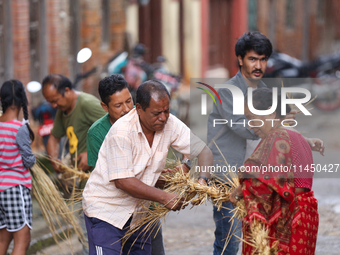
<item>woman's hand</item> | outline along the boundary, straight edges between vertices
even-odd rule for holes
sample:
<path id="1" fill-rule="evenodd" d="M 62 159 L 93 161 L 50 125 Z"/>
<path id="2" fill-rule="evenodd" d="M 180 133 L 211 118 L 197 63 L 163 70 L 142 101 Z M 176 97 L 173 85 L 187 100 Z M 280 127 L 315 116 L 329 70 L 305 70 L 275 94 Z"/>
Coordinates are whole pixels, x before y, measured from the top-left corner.
<path id="1" fill-rule="evenodd" d="M 316 151 L 320 152 L 321 155 L 324 156 L 324 151 L 325 149 L 324 144 L 322 140 L 318 138 L 306 138 L 306 139 L 310 146 L 312 150 L 312 151 Z"/>

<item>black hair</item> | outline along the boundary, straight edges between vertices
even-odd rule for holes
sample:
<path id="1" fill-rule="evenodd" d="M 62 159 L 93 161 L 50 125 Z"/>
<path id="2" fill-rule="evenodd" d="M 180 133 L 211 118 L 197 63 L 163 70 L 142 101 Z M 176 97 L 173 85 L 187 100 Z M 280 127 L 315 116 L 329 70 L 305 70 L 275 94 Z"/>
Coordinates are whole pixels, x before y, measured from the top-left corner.
<path id="1" fill-rule="evenodd" d="M 73 88 L 73 86 L 71 81 L 66 77 L 62 75 L 58 74 L 50 74 L 44 78 L 42 83 L 43 89 L 46 85 L 50 84 L 53 85 L 62 96 L 64 96 L 65 90 L 67 88 L 69 88 L 71 91 Z"/>
<path id="2" fill-rule="evenodd" d="M 106 104 L 108 107 L 108 105 L 110 101 L 110 96 L 118 91 L 118 92 L 123 90 L 124 88 L 128 88 L 128 84 L 127 82 L 122 75 L 118 74 L 113 74 L 113 75 L 106 77 L 99 82 L 98 91 L 102 102 Z"/>
<path id="3" fill-rule="evenodd" d="M 270 41 L 266 36 L 261 33 L 257 31 L 252 31 L 254 32 L 248 32 L 243 34 L 238 40 L 235 46 L 235 52 L 236 56 L 241 56 L 242 60 L 243 59 L 247 52 L 251 50 L 254 50 L 257 54 L 261 55 L 265 55 L 268 59 L 271 55 L 273 50 L 272 49 L 272 45 Z"/>
<path id="4" fill-rule="evenodd" d="M 149 108 L 152 93 L 156 93 L 160 95 L 166 95 L 169 97 L 169 101 L 171 98 L 169 92 L 165 86 L 160 82 L 156 80 L 150 80 L 143 82 L 138 88 L 136 94 L 136 103 L 140 104 L 144 112 L 148 106 Z"/>
<path id="5" fill-rule="evenodd" d="M 254 108 L 258 110 L 266 110 L 273 105 L 273 101 L 272 99 L 273 97 L 272 89 L 266 88 L 259 88 L 254 90 L 252 94 L 253 104 Z M 277 98 L 277 107 L 275 111 L 276 112 L 276 116 L 281 119 L 286 116 L 285 115 L 281 115 L 281 95 L 282 94 L 278 93 Z M 289 113 L 291 110 L 291 108 L 287 103 L 286 108 L 286 113 Z M 245 103 L 246 101 L 247 103 L 247 97 L 246 99 Z"/>
<path id="6" fill-rule="evenodd" d="M 3 113 L 5 113 L 8 107 L 14 105 L 18 107 L 22 107 L 24 118 L 26 120 L 28 120 L 28 110 L 27 108 L 28 102 L 24 86 L 19 80 L 10 80 L 5 82 L 4 82 L 2 86 L 0 91 L 1 103 Z M 27 125 L 29 132 L 30 138 L 33 142 L 35 137 L 35 136 L 28 123 L 25 124 Z"/>

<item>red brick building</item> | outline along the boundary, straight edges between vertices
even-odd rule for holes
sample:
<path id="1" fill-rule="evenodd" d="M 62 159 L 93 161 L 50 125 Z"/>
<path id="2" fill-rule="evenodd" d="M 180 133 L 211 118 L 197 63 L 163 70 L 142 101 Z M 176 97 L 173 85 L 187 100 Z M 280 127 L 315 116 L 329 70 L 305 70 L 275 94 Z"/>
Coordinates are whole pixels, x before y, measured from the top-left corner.
<path id="1" fill-rule="evenodd" d="M 74 80 L 76 73 L 88 70 L 95 66 L 100 67 L 106 64 L 108 59 L 124 47 L 125 17 L 124 0 L 103 0 L 99 1 L 85 0 L 0 0 L 0 83 L 11 78 L 19 79 L 25 84 L 32 80 L 42 81 L 43 77 L 49 73 L 58 73 L 63 74 Z M 83 47 L 89 47 L 92 51 L 92 58 L 81 66 L 76 63 L 76 54 Z M 97 86 L 91 86 L 99 81 L 99 76 L 93 75 L 87 79 L 82 88 L 85 92 L 96 93 Z"/>

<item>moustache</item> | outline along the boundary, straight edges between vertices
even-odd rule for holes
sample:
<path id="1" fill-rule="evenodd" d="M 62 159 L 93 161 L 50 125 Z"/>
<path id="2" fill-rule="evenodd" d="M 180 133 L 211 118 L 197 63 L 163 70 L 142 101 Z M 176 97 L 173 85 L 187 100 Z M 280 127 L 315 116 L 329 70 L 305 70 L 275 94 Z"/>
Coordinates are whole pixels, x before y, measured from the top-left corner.
<path id="1" fill-rule="evenodd" d="M 264 72 L 260 69 L 255 69 L 257 70 L 252 71 L 252 73 L 259 72 L 262 74 Z"/>

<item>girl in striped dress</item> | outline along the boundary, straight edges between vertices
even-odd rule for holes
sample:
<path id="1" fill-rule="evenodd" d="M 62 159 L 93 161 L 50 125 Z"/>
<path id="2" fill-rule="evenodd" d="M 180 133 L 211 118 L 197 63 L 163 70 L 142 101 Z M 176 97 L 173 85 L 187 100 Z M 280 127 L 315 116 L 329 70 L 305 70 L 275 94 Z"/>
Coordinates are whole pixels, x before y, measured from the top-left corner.
<path id="1" fill-rule="evenodd" d="M 0 255 L 6 254 L 10 242 L 14 239 L 14 246 L 12 254 L 19 255 L 25 255 L 30 243 L 30 230 L 32 227 L 32 203 L 30 191 L 32 185 L 30 173 L 28 168 L 32 167 L 35 162 L 35 157 L 32 152 L 30 144 L 34 139 L 34 135 L 28 123 L 28 113 L 27 106 L 28 102 L 23 84 L 17 80 L 11 80 L 5 82 L 2 86 L 0 92 L 1 104 L 3 113 L 0 117 Z M 22 108 L 24 117 L 22 122 L 18 120 L 18 116 Z"/>

